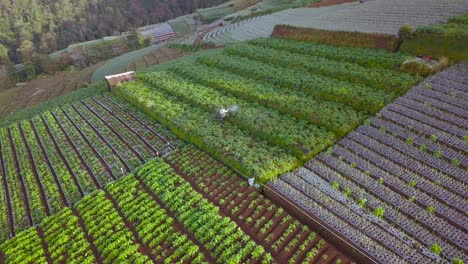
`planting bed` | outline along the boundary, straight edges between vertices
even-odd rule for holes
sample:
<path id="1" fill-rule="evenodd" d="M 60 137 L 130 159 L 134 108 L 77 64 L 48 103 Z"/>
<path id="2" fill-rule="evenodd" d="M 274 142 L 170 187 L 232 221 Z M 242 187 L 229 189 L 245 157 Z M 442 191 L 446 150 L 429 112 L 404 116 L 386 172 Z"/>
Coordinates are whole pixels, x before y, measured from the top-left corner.
<path id="1" fill-rule="evenodd" d="M 158 157 L 137 170 L 134 175 L 129 175 L 110 184 L 104 189 L 94 191 L 70 208 L 65 208 L 53 216 L 45 218 L 40 224 L 21 233 L 0 245 L 0 254 L 6 262 L 25 261 L 29 262 L 92 263 L 114 263 L 122 261 L 136 263 L 337 263 L 350 263 L 349 259 L 344 256 L 307 227 L 270 202 L 223 165 L 193 147 L 186 147 L 167 157 L 174 169 Z"/>
<path id="2" fill-rule="evenodd" d="M 267 251 L 277 263 L 344 263 L 349 261 L 331 245 L 325 242 L 321 237 L 297 220 L 293 218 L 282 209 L 257 192 L 255 188 L 248 186 L 247 182 L 240 179 L 237 174 L 230 170 L 226 166 L 195 147 L 190 146 L 182 148 L 170 154 L 167 158 L 167 162 L 197 190 L 212 203 L 220 207 L 222 213 L 229 217 L 240 226 L 242 230 L 252 237 L 254 241 L 263 245 Z"/>
<path id="3" fill-rule="evenodd" d="M 130 172 L 151 158 L 164 155 L 176 148 L 179 143 L 170 132 L 141 113 L 120 98 L 113 96 L 100 96 L 81 101 L 72 105 L 67 105 L 42 114 L 32 119 L 16 123 L 8 127 L 0 129 L 0 242 L 16 233 L 38 223 L 47 216 L 59 212 L 63 207 L 73 205 L 85 195 Z"/>
<path id="4" fill-rule="evenodd" d="M 220 55 L 199 57 L 195 64 L 178 64 L 170 67 L 168 71 L 156 72 L 140 75 L 139 80 L 117 87 L 117 93 L 171 129 L 178 136 L 200 147 L 241 172 L 264 182 L 274 178 L 279 174 L 294 168 L 332 144 L 359 125 L 365 119 L 418 82 L 419 78 L 398 72 L 393 68 L 404 60 L 405 56 L 378 51 L 361 49 L 339 48 L 283 40 L 265 39 L 228 47 Z M 227 116 L 224 121 L 216 114 L 219 108 L 237 104 L 240 110 Z M 290 47 L 285 51 L 284 46 Z"/>
<path id="5" fill-rule="evenodd" d="M 433 76 L 387 106 L 378 114 L 327 151 L 306 162 L 304 167 L 282 176 L 268 185 L 267 196 L 292 203 L 301 208 L 302 213 L 314 218 L 314 222 L 323 224 L 352 243 L 376 262 L 397 263 L 404 261 L 419 263 L 462 260 L 467 261 L 468 238 L 467 195 L 466 191 L 467 177 L 467 124 L 468 80 L 466 73 L 466 65 L 460 65 Z"/>

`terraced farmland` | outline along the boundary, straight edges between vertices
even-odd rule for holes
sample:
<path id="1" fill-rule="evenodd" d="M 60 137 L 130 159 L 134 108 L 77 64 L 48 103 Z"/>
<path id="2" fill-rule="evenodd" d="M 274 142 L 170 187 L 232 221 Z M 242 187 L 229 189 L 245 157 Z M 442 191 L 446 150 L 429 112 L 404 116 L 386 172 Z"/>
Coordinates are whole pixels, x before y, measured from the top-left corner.
<path id="1" fill-rule="evenodd" d="M 26 261 L 30 262 L 93 263 L 114 263 L 122 261 L 136 263 L 232 263 L 308 263 L 312 261 L 324 263 L 351 263 L 348 259 L 314 232 L 260 195 L 253 187 L 249 187 L 232 172 L 223 165 L 193 147 L 188 147 L 169 155 L 167 159 L 174 165 L 175 171 L 160 158 L 154 159 L 138 169 L 134 175 L 130 175 L 110 184 L 102 190 L 95 191 L 70 208 L 63 209 L 59 213 L 44 220 L 37 226 L 27 230 L 0 245 L 0 255 L 7 262 Z"/>
<path id="2" fill-rule="evenodd" d="M 117 92 L 160 122 L 170 127 L 174 133 L 207 151 L 243 173 L 264 182 L 274 178 L 281 173 L 297 167 L 309 158 L 331 145 L 356 127 L 370 115 L 374 113 L 418 82 L 419 78 L 397 72 L 394 67 L 406 59 L 404 55 L 370 50 L 338 48 L 280 40 L 259 40 L 226 48 L 220 55 L 200 57 L 195 64 L 178 64 L 165 71 L 141 75 L 138 81 L 119 86 Z M 223 122 L 216 114 L 217 110 L 230 105 L 237 105 L 241 110 L 227 116 Z M 299 49 L 304 50 L 301 54 L 296 53 Z M 291 48 L 285 51 L 284 44 Z"/>
<path id="3" fill-rule="evenodd" d="M 112 96 L 100 96 L 62 107 L 44 113 L 30 120 L 23 121 L 0 129 L 0 242 L 22 230 L 39 223 L 47 216 L 57 213 L 65 206 L 71 206 L 87 194 L 127 174 L 154 157 L 166 154 L 179 146 L 180 142 L 166 129 L 146 116 L 118 97 Z"/>
<path id="4" fill-rule="evenodd" d="M 467 203 L 467 139 L 468 79 L 466 74 L 468 65 L 464 64 L 447 70 L 429 78 L 406 94 L 387 106 L 376 116 L 349 134 L 335 146 L 311 159 L 301 168 L 282 176 L 268 185 L 267 192 L 276 197 L 287 197 L 288 202 L 298 206 L 317 221 L 323 223 L 353 243 L 372 258 L 381 263 L 399 263 L 405 261 L 416 263 L 448 262 L 467 259 L 468 232 Z"/>
<path id="5" fill-rule="evenodd" d="M 264 16 L 254 18 L 248 21 L 241 21 L 212 31 L 205 35 L 204 40 L 218 44 L 223 44 L 249 40 L 260 37 L 269 37 L 271 34 L 275 25 L 283 24 L 301 27 L 307 27 L 330 30 L 369 32 L 376 32 L 396 35 L 401 26 L 408 24 L 415 26 L 445 22 L 449 17 L 457 15 L 468 13 L 468 0 L 409 0 L 405 1 L 397 0 L 373 0 L 362 3 L 353 3 L 327 7 L 317 8 L 306 8 L 290 9 Z"/>

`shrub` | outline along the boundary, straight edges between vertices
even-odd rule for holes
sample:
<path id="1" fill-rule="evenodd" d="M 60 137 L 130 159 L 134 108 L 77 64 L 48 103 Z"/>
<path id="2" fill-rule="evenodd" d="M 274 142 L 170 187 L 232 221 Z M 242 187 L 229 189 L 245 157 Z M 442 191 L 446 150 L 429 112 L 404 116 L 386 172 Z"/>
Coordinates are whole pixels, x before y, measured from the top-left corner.
<path id="1" fill-rule="evenodd" d="M 432 75 L 440 71 L 448 66 L 448 59 L 444 57 L 437 60 L 432 60 L 428 61 L 421 58 L 414 58 L 407 60 L 400 65 L 400 70 L 412 74 L 419 75 L 425 77 Z"/>
<path id="2" fill-rule="evenodd" d="M 412 26 L 408 24 L 404 24 L 400 29 L 398 33 L 399 38 L 402 40 L 410 39 L 412 37 L 413 33 L 414 30 Z"/>

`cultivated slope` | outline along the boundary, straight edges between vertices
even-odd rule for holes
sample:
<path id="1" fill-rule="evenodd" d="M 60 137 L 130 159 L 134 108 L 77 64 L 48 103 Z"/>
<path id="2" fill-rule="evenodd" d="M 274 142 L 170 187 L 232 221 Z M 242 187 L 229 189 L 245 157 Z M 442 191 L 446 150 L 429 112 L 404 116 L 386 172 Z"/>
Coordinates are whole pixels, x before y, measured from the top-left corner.
<path id="1" fill-rule="evenodd" d="M 404 260 L 415 263 L 428 263 L 442 259 L 449 262 L 456 258 L 467 261 L 468 237 L 467 197 L 466 188 L 468 181 L 466 172 L 468 161 L 466 156 L 468 128 L 468 90 L 467 65 L 461 65 L 456 68 L 449 69 L 430 78 L 385 108 L 365 125 L 350 133 L 330 150 L 308 161 L 304 167 L 282 176 L 270 184 L 269 188 L 289 198 L 298 206 L 340 233 L 378 261 L 384 263 L 399 263 Z"/>
<path id="2" fill-rule="evenodd" d="M 218 44 L 224 44 L 233 42 L 249 40 L 254 38 L 270 36 L 275 25 L 282 24 L 303 27 L 309 27 L 321 29 L 348 31 L 375 32 L 391 34 L 396 34 L 401 26 L 405 24 L 416 26 L 427 24 L 433 24 L 446 21 L 450 17 L 468 12 L 468 0 L 409 0 L 405 1 L 399 0 L 374 0 L 361 3 L 353 3 L 321 8 L 307 8 L 291 9 L 272 14 L 243 21 L 217 29 L 205 35 L 205 41 L 209 41 Z"/>

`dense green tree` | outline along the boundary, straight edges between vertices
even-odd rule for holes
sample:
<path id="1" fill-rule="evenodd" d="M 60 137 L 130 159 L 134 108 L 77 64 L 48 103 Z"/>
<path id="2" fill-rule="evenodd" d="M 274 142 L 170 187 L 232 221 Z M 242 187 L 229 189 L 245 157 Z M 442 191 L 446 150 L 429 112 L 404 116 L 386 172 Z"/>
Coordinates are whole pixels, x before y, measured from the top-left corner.
<path id="1" fill-rule="evenodd" d="M 0 0 L 0 43 L 6 47 L 11 61 L 15 63 L 20 63 L 31 59 L 32 53 L 47 53 L 62 49 L 73 43 L 92 40 L 115 34 L 119 32 L 127 31 L 131 28 L 166 21 L 172 18 L 192 12 L 196 9 L 219 4 L 227 0 L 87 0 L 56 0 L 52 1 L 36 0 Z"/>

